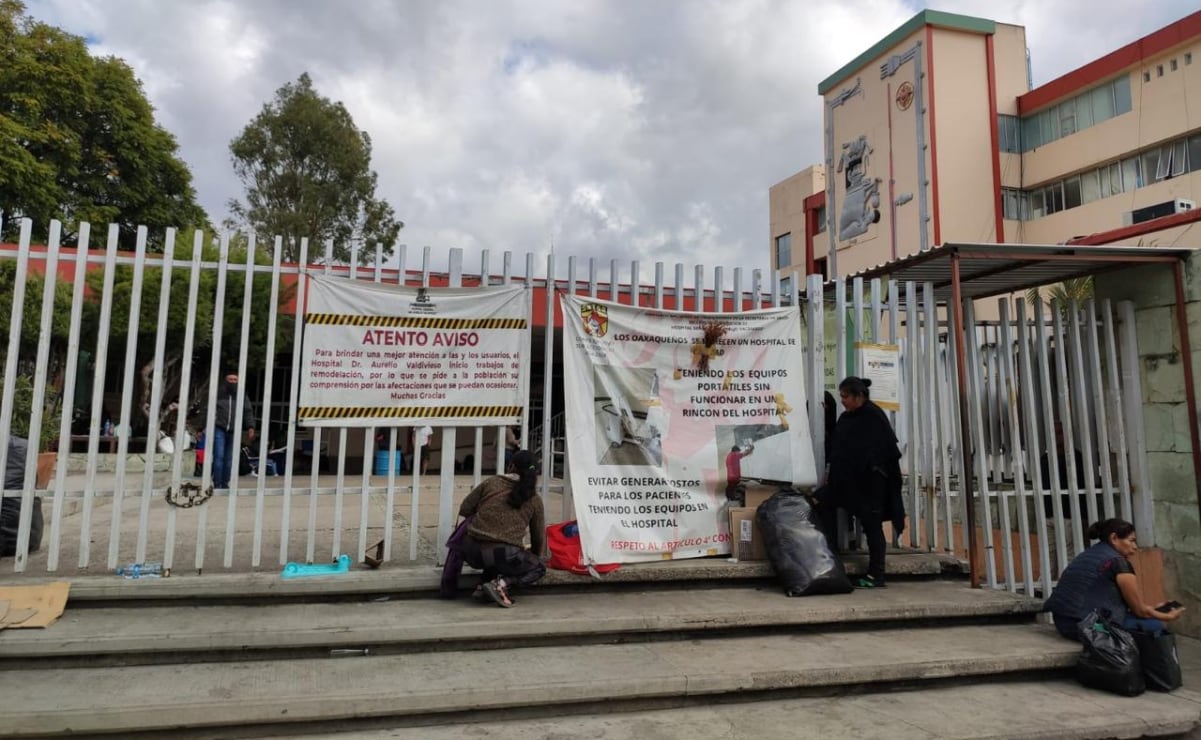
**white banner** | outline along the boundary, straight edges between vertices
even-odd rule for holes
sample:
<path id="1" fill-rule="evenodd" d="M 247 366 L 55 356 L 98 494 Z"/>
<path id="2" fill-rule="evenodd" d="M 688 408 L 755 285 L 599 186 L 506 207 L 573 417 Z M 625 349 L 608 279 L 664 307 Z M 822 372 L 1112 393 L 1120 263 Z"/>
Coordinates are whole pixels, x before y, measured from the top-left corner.
<path id="1" fill-rule="evenodd" d="M 529 303 L 523 287 L 479 288 L 413 288 L 315 275 L 310 279 L 303 340 L 303 355 L 298 420 L 309 426 L 367 426 L 419 420 L 428 425 L 505 425 L 519 423 L 523 412 L 529 369 Z"/>
<path id="2" fill-rule="evenodd" d="M 681 313 L 626 306 L 580 296 L 562 295 L 566 426 L 571 486 L 585 558 L 594 564 L 724 554 L 730 551 L 726 497 L 727 471 L 741 469 L 743 481 L 753 478 L 813 487 L 817 482 L 802 373 L 799 310 L 795 307 L 727 314 Z"/>

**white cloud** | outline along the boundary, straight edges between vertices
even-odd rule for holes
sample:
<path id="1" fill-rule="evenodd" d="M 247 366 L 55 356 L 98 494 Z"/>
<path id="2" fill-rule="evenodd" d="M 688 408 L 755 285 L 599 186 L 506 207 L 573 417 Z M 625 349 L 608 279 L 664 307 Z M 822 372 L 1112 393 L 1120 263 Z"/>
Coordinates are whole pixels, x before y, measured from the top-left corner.
<path id="1" fill-rule="evenodd" d="M 597 0 L 515 0 L 481 3 L 458 0 L 359 0 L 353 3 L 289 0 L 165 2 L 150 0 L 31 0 L 32 15 L 93 39 L 95 51 L 124 57 L 143 81 L 161 122 L 178 137 L 203 205 L 218 222 L 240 190 L 229 163 L 228 143 L 278 88 L 308 70 L 321 93 L 342 101 L 373 139 L 381 191 L 407 225 L 401 237 L 416 255 L 427 244 L 440 256 L 449 247 L 464 247 L 466 264 L 477 264 L 480 249 L 548 252 L 553 242 L 557 255 L 642 261 L 647 276 L 656 261 L 685 263 L 689 282 L 694 264 L 768 268 L 767 187 L 820 158 L 822 115 L 816 84 L 915 13 L 919 6 L 902 0 L 764 0 L 631 3 Z M 1026 25 L 1037 85 L 1195 10 L 1186 0 L 1167 0 L 1132 11 L 1117 0 L 1066 0 L 1062 2 L 949 0 L 938 9 Z"/>

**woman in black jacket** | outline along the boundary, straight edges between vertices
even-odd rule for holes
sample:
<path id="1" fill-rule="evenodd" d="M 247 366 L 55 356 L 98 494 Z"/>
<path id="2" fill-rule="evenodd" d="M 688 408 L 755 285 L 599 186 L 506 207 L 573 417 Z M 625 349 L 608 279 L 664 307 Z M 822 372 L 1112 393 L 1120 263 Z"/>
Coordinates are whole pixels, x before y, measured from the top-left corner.
<path id="1" fill-rule="evenodd" d="M 901 491 L 900 452 L 895 434 L 886 415 L 869 397 L 870 379 L 851 376 L 840 382 L 839 391 L 845 411 L 838 419 L 830 447 L 827 506 L 843 508 L 858 519 L 867 540 L 869 551 L 868 573 L 855 584 L 861 588 L 876 588 L 885 586 L 885 561 L 886 543 L 882 527 L 884 520 L 891 520 L 898 535 L 904 526 L 904 512 Z"/>

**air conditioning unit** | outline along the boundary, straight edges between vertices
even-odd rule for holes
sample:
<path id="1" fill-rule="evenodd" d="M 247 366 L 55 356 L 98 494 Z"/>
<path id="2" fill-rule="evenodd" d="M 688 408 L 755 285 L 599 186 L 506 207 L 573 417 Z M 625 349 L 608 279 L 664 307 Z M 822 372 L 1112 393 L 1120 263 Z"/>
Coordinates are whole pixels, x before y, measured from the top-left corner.
<path id="1" fill-rule="evenodd" d="M 1128 226 L 1192 210 L 1196 207 L 1195 201 L 1177 198 L 1175 199 L 1137 209 L 1123 214 L 1123 225 Z"/>

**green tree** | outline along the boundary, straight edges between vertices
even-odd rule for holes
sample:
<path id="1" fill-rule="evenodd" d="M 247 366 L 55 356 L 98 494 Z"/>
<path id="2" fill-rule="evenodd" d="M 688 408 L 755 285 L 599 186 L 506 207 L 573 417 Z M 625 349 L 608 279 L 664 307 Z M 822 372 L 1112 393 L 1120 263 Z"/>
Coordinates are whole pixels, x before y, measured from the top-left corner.
<path id="1" fill-rule="evenodd" d="M 1094 282 L 1092 277 L 1073 278 L 1050 286 L 1037 287 L 1027 290 L 1026 294 L 1027 302 L 1032 306 L 1036 305 L 1040 298 L 1045 302 L 1058 301 L 1062 311 L 1066 311 L 1069 304 L 1073 300 L 1080 304 L 1093 297 L 1094 293 Z"/>
<path id="2" fill-rule="evenodd" d="M 333 238 L 335 261 L 348 262 L 352 244 L 364 249 L 363 263 L 373 263 L 376 243 L 382 245 L 385 257 L 390 255 L 403 224 L 396 219 L 392 205 L 376 197 L 377 173 L 370 168 L 372 148 L 370 136 L 358 128 L 344 105 L 319 95 L 306 72 L 296 82 L 284 85 L 230 145 L 234 169 L 245 189 L 245 202 L 231 201 L 229 205 L 235 221 L 260 234 L 285 237 L 285 261 L 297 260 L 299 239 L 307 236 L 317 246 Z"/>
<path id="3" fill-rule="evenodd" d="M 189 169 L 178 156 L 176 139 L 154 121 L 153 110 L 132 70 L 120 58 L 93 58 L 83 39 L 28 17 L 21 0 L 0 0 L 0 215 L 4 216 L 0 238 L 14 240 L 20 217 L 33 219 L 36 240 L 44 240 L 51 218 L 64 221 L 64 243 L 74 243 L 78 222 L 119 223 L 125 240 L 131 240 L 139 224 L 150 227 L 152 249 L 160 249 L 164 227 L 207 227 L 207 217 L 196 202 Z"/>

